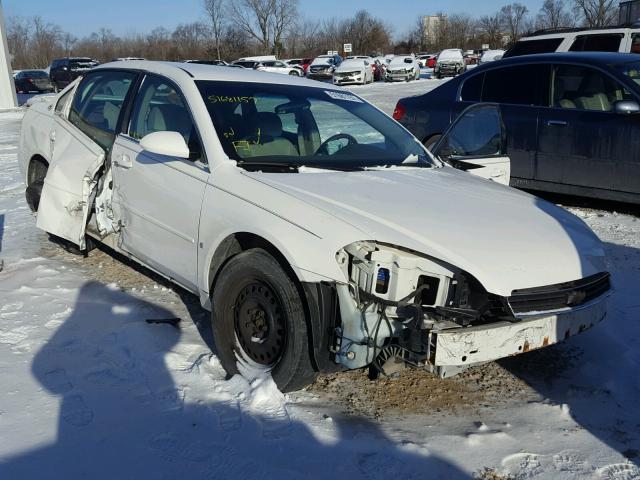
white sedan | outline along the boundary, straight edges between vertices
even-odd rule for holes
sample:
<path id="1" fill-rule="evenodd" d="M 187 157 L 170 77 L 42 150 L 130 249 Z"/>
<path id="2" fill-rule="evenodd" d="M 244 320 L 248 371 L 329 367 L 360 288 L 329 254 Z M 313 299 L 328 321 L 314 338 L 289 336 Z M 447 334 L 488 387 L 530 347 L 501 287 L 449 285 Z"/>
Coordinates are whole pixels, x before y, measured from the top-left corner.
<path id="1" fill-rule="evenodd" d="M 337 85 L 352 84 L 366 84 L 374 82 L 374 75 L 371 63 L 368 59 L 360 58 L 351 58 L 343 61 L 333 72 L 333 83 Z"/>
<path id="2" fill-rule="evenodd" d="M 301 67 L 289 65 L 282 61 L 277 60 L 261 61 L 255 69 L 259 71 L 297 76 L 304 76 L 304 71 Z"/>
<path id="3" fill-rule="evenodd" d="M 507 167 L 499 107 L 492 105 L 473 106 L 444 134 L 438 148 L 448 165 L 433 156 L 399 124 L 355 94 L 327 84 L 245 70 L 193 64 L 132 61 L 98 66 L 55 96 L 32 101 L 24 116 L 19 145 L 19 161 L 27 187 L 27 201 L 36 214 L 36 226 L 83 251 L 99 241 L 198 295 L 204 308 L 210 310 L 217 356 L 229 374 L 269 371 L 283 392 L 303 388 L 319 373 L 372 366 L 380 372 L 400 361 L 447 377 L 468 365 L 517 354 L 555 343 L 584 330 L 604 319 L 610 286 L 601 242 L 580 219 L 538 198 L 451 167 L 457 166 L 490 178 Z"/>

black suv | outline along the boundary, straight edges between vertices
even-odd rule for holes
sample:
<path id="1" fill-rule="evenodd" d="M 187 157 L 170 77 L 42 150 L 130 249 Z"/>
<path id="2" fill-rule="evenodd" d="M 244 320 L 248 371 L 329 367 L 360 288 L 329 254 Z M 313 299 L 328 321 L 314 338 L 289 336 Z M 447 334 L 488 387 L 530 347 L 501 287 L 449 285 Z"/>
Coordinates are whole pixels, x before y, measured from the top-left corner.
<path id="1" fill-rule="evenodd" d="M 499 104 L 506 132 L 506 150 L 511 166 L 510 184 L 517 187 L 635 203 L 640 203 L 640 75 L 640 57 L 630 54 L 589 52 L 585 53 L 553 53 L 510 58 L 486 64 L 452 80 L 424 95 L 400 99 L 393 116 L 429 148 L 433 147 L 458 114 L 473 103 L 488 102 Z"/>
<path id="2" fill-rule="evenodd" d="M 50 78 L 56 90 L 61 90 L 78 77 L 84 74 L 92 68 L 99 65 L 97 61 L 87 57 L 67 57 L 65 58 L 57 59 L 53 60 L 50 69 Z"/>

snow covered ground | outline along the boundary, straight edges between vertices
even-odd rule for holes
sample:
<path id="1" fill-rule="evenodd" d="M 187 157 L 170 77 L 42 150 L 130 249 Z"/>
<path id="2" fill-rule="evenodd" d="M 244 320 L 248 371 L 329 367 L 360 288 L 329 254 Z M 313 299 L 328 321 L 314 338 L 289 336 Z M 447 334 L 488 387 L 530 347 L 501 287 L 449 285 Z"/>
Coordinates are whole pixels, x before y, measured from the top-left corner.
<path id="1" fill-rule="evenodd" d="M 460 408 L 401 415 L 393 411 L 376 418 L 352 415 L 319 389 L 283 396 L 269 378 L 227 380 L 215 356 L 210 351 L 211 335 L 197 299 L 147 273 L 95 249 L 87 258 L 75 256 L 50 243 L 28 210 L 16 161 L 16 145 L 21 113 L 0 113 L 0 328 L 0 479 L 110 479 L 239 478 L 461 479 L 476 478 L 640 479 L 640 223 L 636 216 L 586 208 L 570 208 L 585 219 L 607 245 L 615 287 L 608 318 L 594 329 L 561 345 L 475 370 L 458 381 L 493 401 L 464 402 Z M 405 84 L 377 84 L 352 89 L 390 113 L 399 97 L 427 91 L 442 82 L 422 80 Z M 145 321 L 181 318 L 178 326 Z M 410 391 L 397 392 L 414 402 Z"/>

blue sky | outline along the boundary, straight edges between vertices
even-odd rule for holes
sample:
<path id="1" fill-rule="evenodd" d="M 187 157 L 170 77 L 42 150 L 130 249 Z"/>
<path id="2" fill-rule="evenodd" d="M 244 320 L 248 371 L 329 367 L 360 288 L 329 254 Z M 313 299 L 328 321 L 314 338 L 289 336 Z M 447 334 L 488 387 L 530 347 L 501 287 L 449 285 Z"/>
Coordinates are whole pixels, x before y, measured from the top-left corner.
<path id="1" fill-rule="evenodd" d="M 180 23 L 187 23 L 200 19 L 203 15 L 200 0 L 180 0 L 176 1 L 148 0 L 103 0 L 99 2 L 75 0 L 0 0 L 4 8 L 5 16 L 29 16 L 38 15 L 47 21 L 60 25 L 64 29 L 79 37 L 86 35 L 104 26 L 119 34 L 130 32 L 146 32 L 157 26 L 162 26 L 171 29 Z M 401 35 L 412 27 L 417 16 L 442 11 L 448 13 L 466 13 L 476 16 L 493 13 L 512 0 L 432 0 L 428 1 L 386 0 L 300 0 L 300 11 L 303 16 L 309 18 L 343 17 L 351 15 L 360 9 L 367 9 L 374 15 L 385 19 L 394 29 L 394 35 Z M 520 0 L 533 12 L 537 12 L 544 0 Z"/>

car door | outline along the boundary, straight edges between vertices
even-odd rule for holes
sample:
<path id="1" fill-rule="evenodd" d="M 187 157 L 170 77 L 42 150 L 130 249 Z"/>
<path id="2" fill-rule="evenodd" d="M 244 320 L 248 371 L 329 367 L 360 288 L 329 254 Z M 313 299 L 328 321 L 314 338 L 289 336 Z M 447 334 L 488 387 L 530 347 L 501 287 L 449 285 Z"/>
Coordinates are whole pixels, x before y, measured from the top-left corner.
<path id="1" fill-rule="evenodd" d="M 557 64 L 553 69 L 549 106 L 541 109 L 538 151 L 535 180 L 548 183 L 549 189 L 588 195 L 582 188 L 640 193 L 640 147 L 635 140 L 640 127 L 640 119 L 634 115 L 622 115 L 615 112 L 615 103 L 624 100 L 640 100 L 617 80 L 601 70 L 586 66 Z M 576 191 L 568 190 L 566 186 L 577 187 Z"/>
<path id="2" fill-rule="evenodd" d="M 501 112 L 501 107 L 496 104 L 477 104 L 469 107 L 460 115 L 443 135 L 433 148 L 434 155 L 455 168 L 460 169 L 489 180 L 508 185 L 510 180 L 510 161 L 506 149 L 506 134 Z"/>
<path id="3" fill-rule="evenodd" d="M 148 75 L 142 83 L 136 96 L 130 120 L 123 133 L 117 137 L 112 153 L 113 205 L 114 214 L 120 224 L 119 247 L 153 268 L 168 276 L 189 289 L 196 289 L 198 227 L 204 190 L 209 174 L 198 133 L 187 103 L 177 86 L 164 77 Z M 191 155 L 189 160 L 156 154 L 142 149 L 139 141 L 146 135 L 160 131 L 173 131 L 181 134 L 189 146 Z"/>
<path id="4" fill-rule="evenodd" d="M 70 241 L 84 249 L 86 227 L 98 181 L 97 175 L 104 162 L 106 153 L 111 149 L 121 112 L 131 86 L 137 75 L 132 72 L 101 70 L 87 75 L 73 92 L 68 93 L 71 102 L 68 113 L 64 105 L 56 109 L 49 133 L 49 155 L 50 163 L 42 190 L 37 217 L 37 227 Z"/>
<path id="5" fill-rule="evenodd" d="M 544 88 L 540 85 L 546 85 L 549 72 L 548 66 L 538 64 L 531 64 L 505 67 L 497 66 L 474 75 L 465 76 L 465 80 L 461 87 L 459 101 L 454 105 L 452 119 L 471 104 L 481 101 L 499 104 L 505 128 L 507 147 L 511 161 L 511 181 L 513 186 L 526 186 L 534 176 L 536 152 L 539 108 L 544 97 Z"/>

